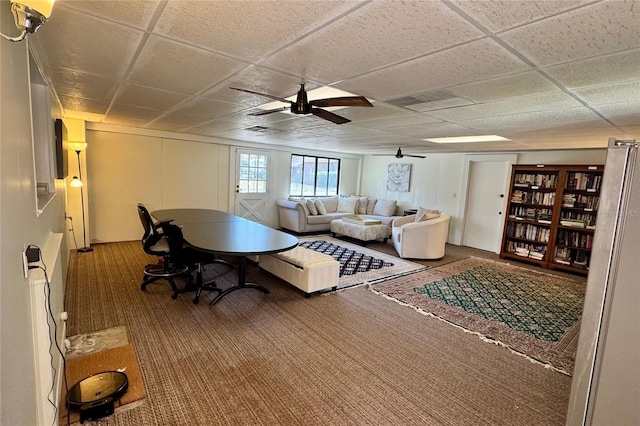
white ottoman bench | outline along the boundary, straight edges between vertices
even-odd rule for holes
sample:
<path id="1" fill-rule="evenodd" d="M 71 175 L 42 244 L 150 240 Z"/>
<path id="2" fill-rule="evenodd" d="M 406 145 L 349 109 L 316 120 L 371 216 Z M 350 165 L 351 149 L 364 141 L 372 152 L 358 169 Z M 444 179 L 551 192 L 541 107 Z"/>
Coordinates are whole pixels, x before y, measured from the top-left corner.
<path id="1" fill-rule="evenodd" d="M 382 239 L 386 243 L 391 234 L 391 228 L 385 224 L 364 225 L 345 221 L 341 219 L 335 219 L 331 221 L 330 228 L 332 236 L 339 234 L 359 240 L 363 246 L 369 241 L 378 240 Z"/>
<path id="2" fill-rule="evenodd" d="M 260 268 L 265 270 L 295 286 L 305 292 L 305 297 L 309 297 L 310 293 L 330 288 L 335 288 L 338 284 L 340 268 L 340 263 L 332 257 L 303 247 L 298 246 L 290 250 L 274 254 L 260 256 L 259 261 Z"/>

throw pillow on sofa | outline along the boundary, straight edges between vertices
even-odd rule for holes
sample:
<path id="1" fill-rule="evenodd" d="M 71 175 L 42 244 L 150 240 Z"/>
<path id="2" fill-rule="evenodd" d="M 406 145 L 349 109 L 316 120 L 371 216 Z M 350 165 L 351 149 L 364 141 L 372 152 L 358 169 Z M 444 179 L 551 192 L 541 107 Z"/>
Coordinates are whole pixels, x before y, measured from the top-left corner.
<path id="1" fill-rule="evenodd" d="M 375 206 L 373 210 L 373 215 L 382 216 L 391 216 L 395 215 L 396 208 L 397 204 L 397 200 L 380 200 L 380 199 L 376 201 Z"/>
<path id="2" fill-rule="evenodd" d="M 337 211 L 338 198 L 337 196 L 333 196 L 331 197 L 324 197 L 322 198 L 322 202 L 324 205 L 327 212 L 328 213 L 333 213 Z"/>
<path id="3" fill-rule="evenodd" d="M 377 200 L 375 199 L 368 198 L 367 203 L 366 210 L 366 214 L 370 214 L 369 215 L 373 214 L 373 209 L 374 211 L 375 205 Z"/>
<path id="4" fill-rule="evenodd" d="M 367 209 L 368 197 L 359 197 L 356 204 L 355 213 L 358 214 L 367 214 Z"/>
<path id="5" fill-rule="evenodd" d="M 316 199 L 315 202 L 315 206 L 319 215 L 325 215 L 327 214 L 327 210 L 326 209 L 323 202 L 319 199 Z"/>
<path id="6" fill-rule="evenodd" d="M 420 207 L 417 211 L 414 221 L 419 222 L 434 219 L 440 217 L 441 214 L 439 210 L 425 209 L 427 208 Z"/>
<path id="7" fill-rule="evenodd" d="M 310 215 L 317 215 L 318 213 L 318 211 L 316 207 L 315 202 L 314 200 L 307 200 L 307 202 L 306 203 L 310 213 Z"/>
<path id="8" fill-rule="evenodd" d="M 356 204 L 359 198 L 353 197 L 347 197 L 339 196 L 338 201 L 337 212 L 350 213 L 355 213 Z"/>
<path id="9" fill-rule="evenodd" d="M 298 204 L 303 208 L 305 214 L 308 216 L 310 213 L 307 203 L 307 200 L 303 197 L 291 197 L 290 195 L 289 199 L 290 201 L 294 201 Z"/>

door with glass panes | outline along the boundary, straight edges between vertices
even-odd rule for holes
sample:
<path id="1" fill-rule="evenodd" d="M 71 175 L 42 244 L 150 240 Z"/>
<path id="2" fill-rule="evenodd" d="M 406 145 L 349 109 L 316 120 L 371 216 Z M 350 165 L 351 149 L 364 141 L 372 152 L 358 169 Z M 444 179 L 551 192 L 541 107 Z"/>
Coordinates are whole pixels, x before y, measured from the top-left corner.
<path id="1" fill-rule="evenodd" d="M 236 148 L 236 180 L 235 193 L 234 214 L 259 223 L 268 224 L 267 209 L 269 199 L 270 175 L 270 164 L 268 152 L 254 149 Z"/>

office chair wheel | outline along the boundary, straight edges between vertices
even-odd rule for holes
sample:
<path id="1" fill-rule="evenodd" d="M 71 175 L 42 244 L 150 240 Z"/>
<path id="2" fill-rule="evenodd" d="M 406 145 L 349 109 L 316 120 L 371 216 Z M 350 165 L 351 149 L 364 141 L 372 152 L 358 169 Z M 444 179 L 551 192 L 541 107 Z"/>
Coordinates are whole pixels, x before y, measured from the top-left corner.
<path id="1" fill-rule="evenodd" d="M 199 296 L 195 296 L 193 300 L 193 304 L 198 304 L 199 302 Z"/>

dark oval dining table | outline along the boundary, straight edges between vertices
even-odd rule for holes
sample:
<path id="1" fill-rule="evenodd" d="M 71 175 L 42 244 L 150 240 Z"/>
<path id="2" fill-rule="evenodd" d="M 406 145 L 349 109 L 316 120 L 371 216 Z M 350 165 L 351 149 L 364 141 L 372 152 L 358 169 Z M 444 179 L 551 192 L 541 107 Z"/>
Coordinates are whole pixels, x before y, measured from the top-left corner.
<path id="1" fill-rule="evenodd" d="M 259 284 L 246 282 L 246 256 L 271 254 L 288 250 L 295 247 L 298 243 L 298 239 L 294 236 L 267 226 L 238 216 L 217 210 L 203 209 L 165 209 L 151 212 L 152 216 L 159 221 L 173 219 L 173 223 L 181 227 L 185 241 L 193 248 L 200 251 L 220 255 L 236 256 L 239 260 L 237 284 L 221 291 L 209 304 L 213 305 L 225 296 L 234 291 L 247 288 L 257 289 L 268 294 L 269 290 Z"/>

